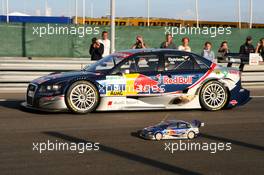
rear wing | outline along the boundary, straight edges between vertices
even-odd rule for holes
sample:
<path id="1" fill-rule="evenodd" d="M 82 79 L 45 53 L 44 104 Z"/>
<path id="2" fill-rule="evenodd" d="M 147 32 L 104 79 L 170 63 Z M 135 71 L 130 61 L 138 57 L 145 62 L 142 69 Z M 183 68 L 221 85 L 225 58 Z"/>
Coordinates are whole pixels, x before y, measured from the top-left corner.
<path id="1" fill-rule="evenodd" d="M 199 128 L 204 126 L 205 124 L 205 123 L 198 120 L 193 120 L 192 123 L 193 126 Z"/>

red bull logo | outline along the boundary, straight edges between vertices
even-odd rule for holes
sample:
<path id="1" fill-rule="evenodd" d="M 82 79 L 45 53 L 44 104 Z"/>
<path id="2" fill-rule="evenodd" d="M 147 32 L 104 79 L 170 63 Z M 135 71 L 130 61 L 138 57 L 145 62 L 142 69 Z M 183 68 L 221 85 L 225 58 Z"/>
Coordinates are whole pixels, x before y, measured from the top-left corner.
<path id="1" fill-rule="evenodd" d="M 193 77 L 191 76 L 184 77 L 182 76 L 176 76 L 172 78 L 167 77 L 169 76 L 164 76 L 163 79 L 163 84 L 192 84 L 193 82 Z"/>
<path id="2" fill-rule="evenodd" d="M 159 86 L 159 82 L 152 79 L 151 78 L 144 75 L 139 75 L 139 77 L 135 80 L 134 85 L 134 89 L 138 92 L 163 92 L 166 90 L 161 86 Z"/>

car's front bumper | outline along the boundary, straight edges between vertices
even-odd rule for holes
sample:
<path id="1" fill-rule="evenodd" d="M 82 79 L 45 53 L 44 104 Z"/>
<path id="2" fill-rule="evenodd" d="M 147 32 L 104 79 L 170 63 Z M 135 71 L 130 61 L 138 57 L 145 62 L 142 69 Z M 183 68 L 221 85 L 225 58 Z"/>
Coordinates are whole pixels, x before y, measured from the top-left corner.
<path id="1" fill-rule="evenodd" d="M 59 111 L 67 109 L 67 106 L 66 106 L 64 94 L 44 93 L 39 93 L 40 89 L 40 85 L 32 83 L 31 82 L 28 86 L 26 96 L 26 102 L 21 105 L 23 106 L 31 109 L 35 109 L 45 111 Z"/>
<path id="2" fill-rule="evenodd" d="M 57 95 L 59 96 L 54 96 L 44 97 L 36 98 L 32 97 L 31 101 L 29 103 L 29 98 L 25 98 L 28 100 L 25 102 L 21 103 L 22 106 L 26 108 L 35 110 L 44 111 L 52 112 L 61 111 L 66 111 L 67 109 L 67 107 L 65 103 L 64 95 Z"/>
<path id="3" fill-rule="evenodd" d="M 145 139 L 151 140 L 155 140 L 155 136 L 152 134 L 146 133 L 143 131 L 142 130 L 139 134 L 139 136 Z"/>

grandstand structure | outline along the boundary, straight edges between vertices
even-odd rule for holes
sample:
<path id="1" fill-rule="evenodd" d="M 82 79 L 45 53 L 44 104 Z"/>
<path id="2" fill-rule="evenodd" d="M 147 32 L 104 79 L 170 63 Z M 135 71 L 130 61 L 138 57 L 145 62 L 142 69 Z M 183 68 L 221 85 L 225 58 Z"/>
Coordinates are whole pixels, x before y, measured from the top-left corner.
<path id="1" fill-rule="evenodd" d="M 173 26 L 178 27 L 182 26 L 189 27 L 196 27 L 197 25 L 197 21 L 195 20 L 172 19 L 164 18 L 150 18 L 149 20 L 146 18 L 125 17 L 122 18 L 120 17 L 116 17 L 115 22 L 116 26 L 148 26 L 148 21 L 151 27 L 152 26 Z M 106 17 L 98 18 L 87 18 L 83 19 L 82 17 L 78 17 L 77 20 L 77 24 L 98 25 L 108 26 L 111 22 L 110 18 Z M 199 26 L 202 27 L 226 27 L 239 28 L 239 22 L 234 22 L 214 21 L 199 21 Z M 253 23 L 251 28 L 264 28 L 264 24 L 257 23 Z M 241 28 L 249 28 L 250 24 L 246 22 L 242 22 L 241 24 Z M 75 22 L 75 18 L 72 18 L 74 24 Z"/>
<path id="2" fill-rule="evenodd" d="M 83 18 L 84 17 L 65 17 L 45 16 L 9 16 L 9 22 L 20 23 L 48 23 L 71 24 L 82 24 L 91 25 L 106 26 L 110 26 L 112 20 L 108 17 L 94 18 L 87 17 Z M 187 27 L 197 27 L 197 21 L 195 20 L 172 19 L 166 18 L 149 18 L 151 19 L 141 17 L 137 18 L 133 17 L 115 17 L 115 26 L 148 26 L 148 22 L 150 26 L 173 26 L 178 27 L 182 26 Z M 212 21 L 199 21 L 199 27 L 226 27 L 239 28 L 239 22 Z M 264 28 L 264 24 L 257 23 L 253 23 L 251 28 Z M 241 28 L 249 28 L 250 24 L 246 22 L 241 22 Z M 4 15 L 0 15 L 0 22 L 6 22 L 7 17 Z M 77 18 L 77 23 L 76 21 Z"/>

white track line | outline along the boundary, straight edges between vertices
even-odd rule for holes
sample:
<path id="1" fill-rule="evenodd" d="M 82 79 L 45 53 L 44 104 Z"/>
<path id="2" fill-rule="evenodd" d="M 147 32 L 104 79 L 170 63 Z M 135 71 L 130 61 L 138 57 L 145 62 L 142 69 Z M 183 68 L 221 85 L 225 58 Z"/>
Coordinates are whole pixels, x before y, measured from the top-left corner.
<path id="1" fill-rule="evenodd" d="M 249 96 L 252 98 L 264 98 L 264 96 Z"/>

